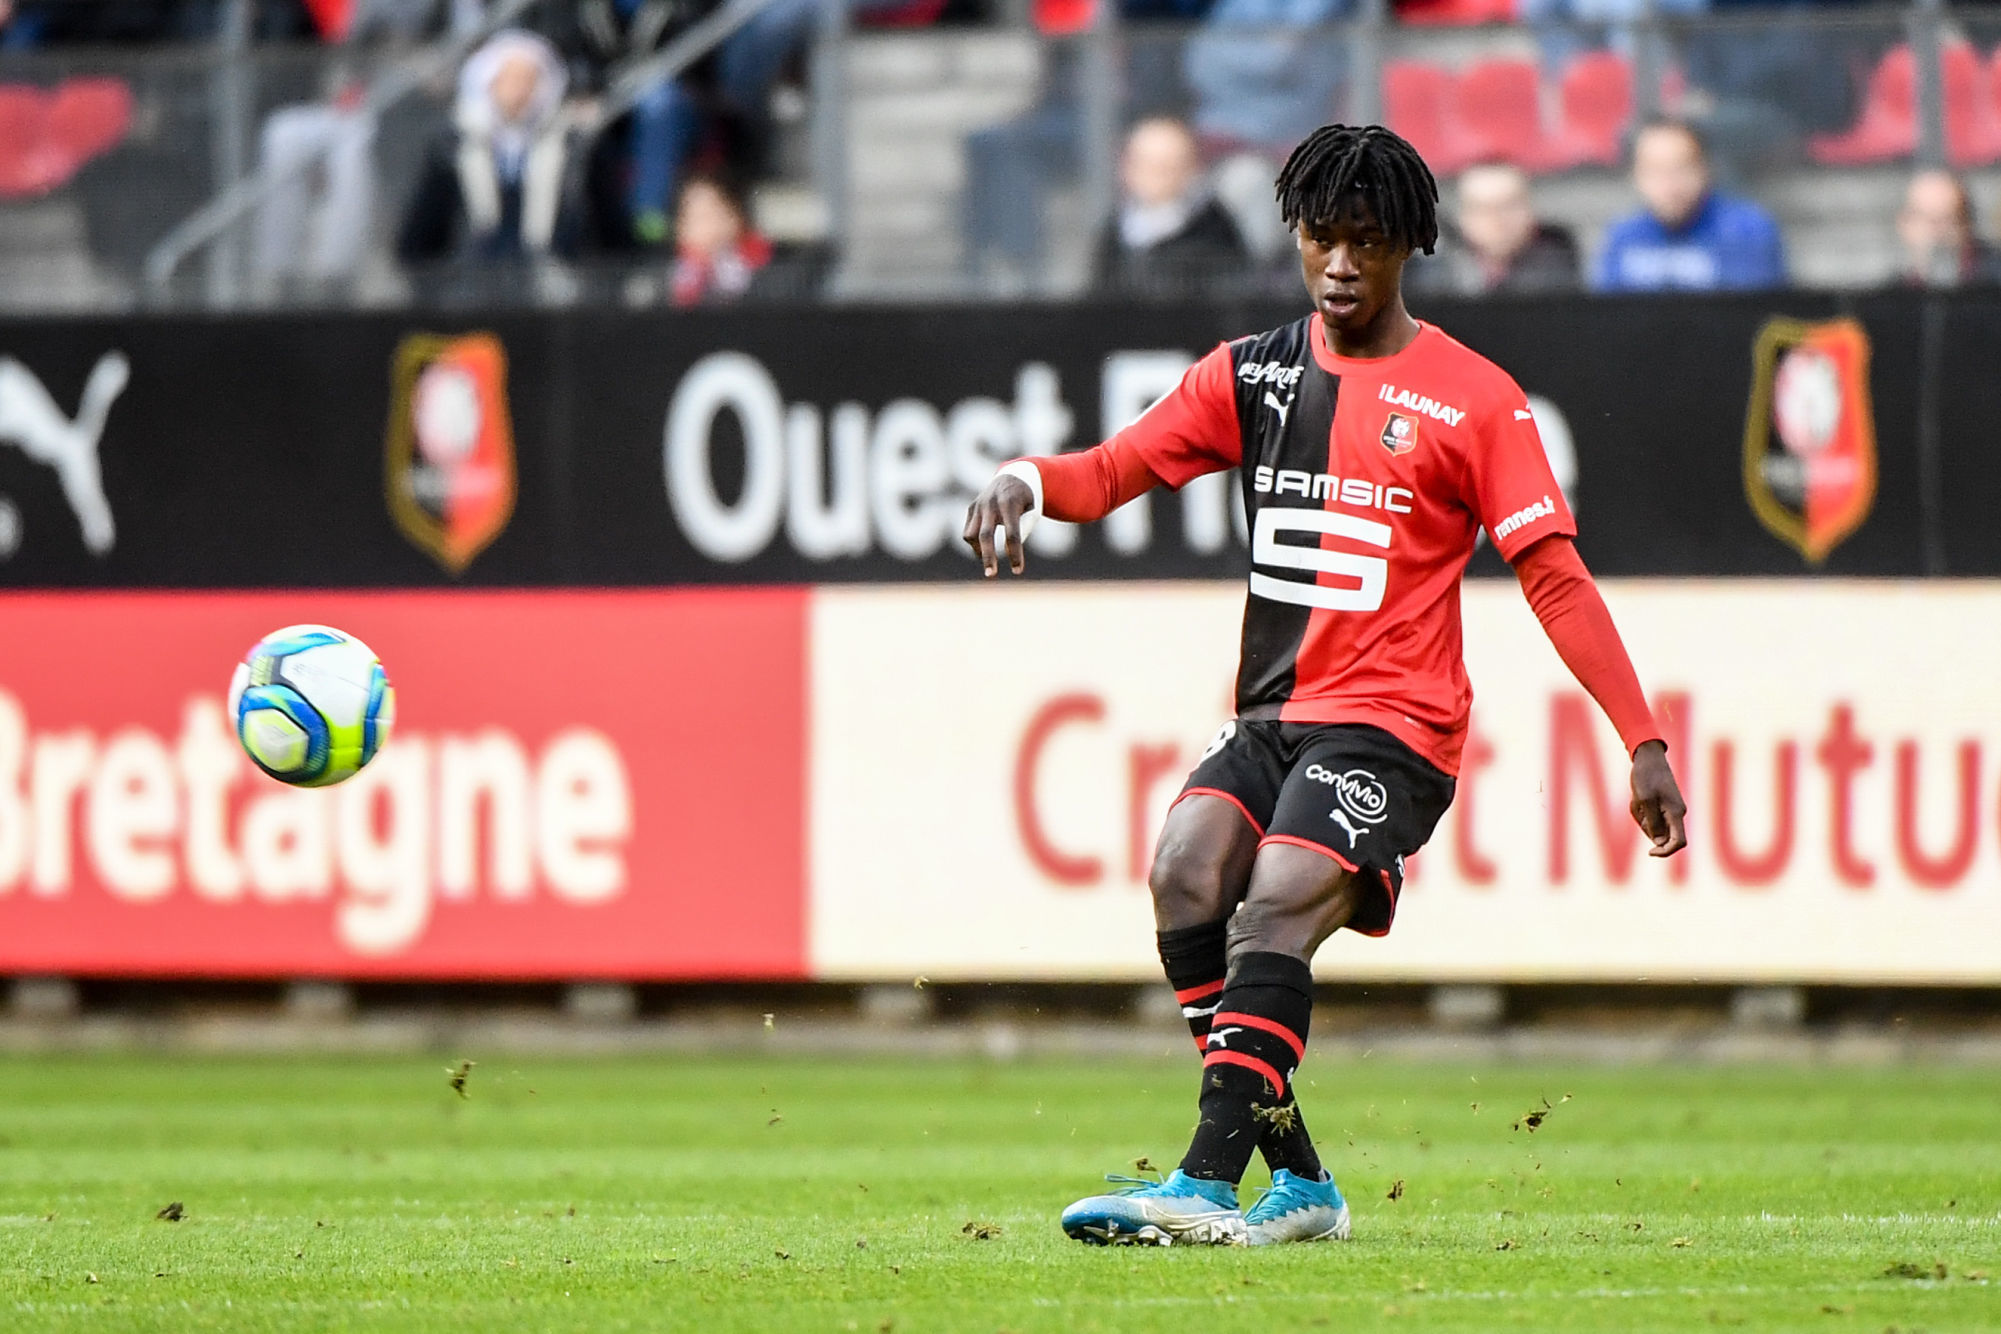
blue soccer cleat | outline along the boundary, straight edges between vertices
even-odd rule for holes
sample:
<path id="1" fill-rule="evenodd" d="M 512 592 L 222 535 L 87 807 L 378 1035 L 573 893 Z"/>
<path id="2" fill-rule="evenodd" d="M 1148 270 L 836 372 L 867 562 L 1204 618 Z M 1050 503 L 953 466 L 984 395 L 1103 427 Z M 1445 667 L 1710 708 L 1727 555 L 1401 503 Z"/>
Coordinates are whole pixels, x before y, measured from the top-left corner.
<path id="1" fill-rule="evenodd" d="M 1245 1245 L 1248 1239 L 1244 1216 L 1238 1209 L 1235 1185 L 1228 1182 L 1194 1178 L 1177 1169 L 1162 1182 L 1110 1175 L 1107 1180 L 1121 1185 L 1118 1193 L 1090 1196 L 1069 1206 L 1062 1215 L 1061 1226 L 1071 1238 L 1097 1245 Z"/>
<path id="2" fill-rule="evenodd" d="M 1271 1185 L 1263 1191 L 1245 1216 L 1249 1245 L 1256 1246 L 1285 1243 L 1349 1239 L 1351 1227 L 1349 1210 L 1331 1175 L 1323 1182 L 1306 1181 L 1283 1168 L 1274 1172 Z"/>

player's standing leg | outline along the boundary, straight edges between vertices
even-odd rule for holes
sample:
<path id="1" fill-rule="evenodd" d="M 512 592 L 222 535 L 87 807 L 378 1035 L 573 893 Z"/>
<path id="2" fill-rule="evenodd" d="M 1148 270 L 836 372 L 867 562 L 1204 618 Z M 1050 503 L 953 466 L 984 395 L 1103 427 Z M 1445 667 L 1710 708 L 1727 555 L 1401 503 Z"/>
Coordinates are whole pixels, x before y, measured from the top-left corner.
<path id="1" fill-rule="evenodd" d="M 1230 916 L 1248 888 L 1263 829 L 1251 806 L 1269 820 L 1275 792 L 1263 791 L 1255 762 L 1238 764 L 1230 787 L 1243 789 L 1243 798 L 1200 786 L 1202 770 L 1170 812 L 1157 845 L 1150 877 L 1161 961 L 1199 1052 L 1208 1053 L 1212 1018 L 1219 1010 L 1226 985 Z M 1237 1240 L 1235 1188 L 1219 1192 L 1214 1182 L 1195 1184 L 1178 1172 L 1164 1182 L 1115 1195 L 1087 1198 L 1065 1212 L 1065 1229 L 1082 1240 L 1166 1242 L 1174 1237 Z M 1252 1133 L 1276 1173 L 1289 1170 L 1303 1180 L 1318 1181 L 1323 1174 L 1290 1088 L 1262 1114 Z"/>

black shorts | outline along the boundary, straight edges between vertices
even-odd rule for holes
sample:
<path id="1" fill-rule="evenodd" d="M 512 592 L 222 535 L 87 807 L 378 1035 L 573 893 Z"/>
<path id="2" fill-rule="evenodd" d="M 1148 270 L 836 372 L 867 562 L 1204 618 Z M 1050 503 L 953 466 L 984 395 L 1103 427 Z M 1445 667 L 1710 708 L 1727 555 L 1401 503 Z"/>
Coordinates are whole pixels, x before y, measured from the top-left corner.
<path id="1" fill-rule="evenodd" d="M 1456 782 L 1387 731 L 1366 725 L 1234 720 L 1224 724 L 1189 777 L 1180 797 L 1199 793 L 1221 797 L 1237 805 L 1265 842 L 1292 843 L 1324 853 L 1351 871 L 1375 873 L 1384 892 L 1365 895 L 1348 927 L 1369 936 L 1383 936 L 1390 930 L 1403 881 L 1403 859 L 1423 846 L 1454 797 Z"/>

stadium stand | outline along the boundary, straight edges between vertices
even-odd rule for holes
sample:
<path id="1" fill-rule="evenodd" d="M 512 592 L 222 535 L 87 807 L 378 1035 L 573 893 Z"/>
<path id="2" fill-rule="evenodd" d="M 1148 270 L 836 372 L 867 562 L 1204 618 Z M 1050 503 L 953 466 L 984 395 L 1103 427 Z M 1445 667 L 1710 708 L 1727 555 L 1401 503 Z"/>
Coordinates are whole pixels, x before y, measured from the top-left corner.
<path id="1" fill-rule="evenodd" d="M 1419 145 L 1445 185 L 1475 161 L 1508 161 L 1535 175 L 1540 209 L 1594 254 L 1604 227 L 1628 205 L 1624 155 L 1637 117 L 1660 111 L 1689 117 L 1710 135 L 1720 184 L 1777 215 L 1799 285 L 1858 288 L 1890 281 L 1901 263 L 1893 222 L 1910 168 L 1925 159 L 1966 172 L 1976 222 L 1986 231 L 2001 153 L 2001 26 L 1980 11 L 1730 6 L 1725 14 L 1523 11 L 1504 0 L 1446 0 L 1381 7 L 1034 0 L 1010 9 L 973 0 L 842 5 L 805 34 L 799 0 L 770 0 L 806 45 L 779 57 L 748 108 L 717 101 L 699 63 L 684 78 L 701 125 L 675 160 L 743 182 L 755 225 L 781 255 L 809 251 L 835 299 L 1069 295 L 1089 286 L 1091 234 L 1113 203 L 1118 142 L 1145 115 L 1181 116 L 1197 126 L 1222 199 L 1257 252 L 1270 253 L 1260 185 L 1290 141 L 1244 128 L 1308 119 L 1380 118 Z M 390 253 L 395 217 L 451 113 L 434 80 L 359 118 L 351 110 L 401 63 L 461 41 L 495 7 L 472 0 L 256 0 L 54 7 L 22 0 L 0 27 L 0 296 L 13 309 L 313 299 L 395 304 L 416 291 Z M 533 287 L 535 300 L 641 299 L 616 273 L 667 240 L 658 172 L 642 190 L 623 120 L 594 141 L 590 191 L 607 219 L 574 264 L 607 280 Z M 350 196 L 365 235 L 328 266 L 350 274 L 335 288 L 269 280 L 273 255 L 311 251 L 313 242 L 276 243 L 316 216 L 298 181 L 323 189 L 340 153 L 374 175 Z M 1000 269 L 978 263 L 968 238 L 1009 210 L 1032 219 Z M 572 98 L 571 115 L 588 117 L 602 89 L 663 45 L 650 38 L 598 68 Z M 160 245 L 205 204 L 234 191 L 227 219 L 169 254 Z M 1309 86 L 1286 74 L 1308 50 L 1327 81 Z M 272 231 L 261 199 L 293 200 Z M 550 31 L 532 4 L 522 23 Z M 1799 79 L 1802 60 L 1826 77 Z"/>

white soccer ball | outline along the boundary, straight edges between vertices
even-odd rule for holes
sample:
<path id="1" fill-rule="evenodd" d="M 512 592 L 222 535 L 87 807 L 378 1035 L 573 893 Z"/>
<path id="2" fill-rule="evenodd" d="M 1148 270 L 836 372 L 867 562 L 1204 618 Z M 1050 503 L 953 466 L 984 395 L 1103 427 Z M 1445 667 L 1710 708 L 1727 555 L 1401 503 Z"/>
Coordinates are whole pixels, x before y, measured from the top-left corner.
<path id="1" fill-rule="evenodd" d="M 340 782 L 365 766 L 388 740 L 395 717 L 395 693 L 377 656 L 361 641 L 339 630 L 319 625 L 294 625 L 276 631 L 256 644 L 234 670 L 227 707 L 239 742 L 255 764 L 274 779 L 297 786 L 316 787 Z"/>

